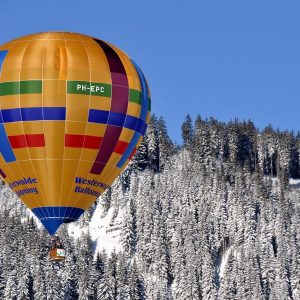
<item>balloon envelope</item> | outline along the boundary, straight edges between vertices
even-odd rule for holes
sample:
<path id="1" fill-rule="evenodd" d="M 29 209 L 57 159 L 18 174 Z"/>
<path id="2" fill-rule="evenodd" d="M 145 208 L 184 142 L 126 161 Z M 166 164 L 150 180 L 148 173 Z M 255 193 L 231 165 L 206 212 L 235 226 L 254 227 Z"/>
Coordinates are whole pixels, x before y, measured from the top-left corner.
<path id="1" fill-rule="evenodd" d="M 145 77 L 137 65 L 123 52 L 111 44 L 82 34 L 59 32 L 51 32 L 31 35 L 19 38 L 0 46 L 0 176 L 33 212 L 40 220 L 50 234 L 54 234 L 61 224 L 77 220 L 88 207 L 112 184 L 114 180 L 124 169 L 134 154 L 145 133 L 150 115 L 150 93 Z"/>

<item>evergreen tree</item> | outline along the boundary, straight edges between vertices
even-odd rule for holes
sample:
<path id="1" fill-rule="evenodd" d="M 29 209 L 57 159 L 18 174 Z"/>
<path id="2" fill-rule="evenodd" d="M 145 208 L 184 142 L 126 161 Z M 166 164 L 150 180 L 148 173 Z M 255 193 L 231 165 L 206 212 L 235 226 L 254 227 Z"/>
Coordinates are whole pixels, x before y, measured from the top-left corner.
<path id="1" fill-rule="evenodd" d="M 175 148 L 172 141 L 169 136 L 168 133 L 165 121 L 163 117 L 160 117 L 158 121 L 157 122 L 158 145 L 159 153 L 159 170 L 162 171 L 164 167 L 169 161 L 172 155 L 175 154 Z"/>
<path id="2" fill-rule="evenodd" d="M 8 276 L 6 284 L 3 295 L 5 300 L 6 299 L 17 300 L 18 296 L 17 287 L 18 287 L 17 276 L 16 270 L 12 270 Z"/>
<path id="3" fill-rule="evenodd" d="M 194 132 L 193 131 L 192 120 L 189 114 L 186 117 L 184 122 L 181 127 L 182 134 L 182 138 L 184 143 L 184 146 L 188 148 L 189 149 L 191 148 L 193 139 Z"/>
<path id="4" fill-rule="evenodd" d="M 148 160 L 149 158 L 148 168 L 149 168 L 155 172 L 159 171 L 159 159 L 160 155 L 159 142 L 157 128 L 157 119 L 155 115 L 151 115 L 146 135 L 147 136 L 148 148 Z"/>
<path id="5" fill-rule="evenodd" d="M 137 267 L 136 260 L 134 260 L 130 270 L 129 281 L 128 285 L 129 285 L 128 289 L 129 295 L 129 299 L 134 300 L 143 300 L 145 299 L 144 284 L 143 278 L 140 276 Z"/>
<path id="6" fill-rule="evenodd" d="M 109 279 L 105 273 L 104 275 L 101 279 L 99 283 L 98 289 L 98 293 L 97 296 L 99 300 L 113 300 L 113 294 Z"/>

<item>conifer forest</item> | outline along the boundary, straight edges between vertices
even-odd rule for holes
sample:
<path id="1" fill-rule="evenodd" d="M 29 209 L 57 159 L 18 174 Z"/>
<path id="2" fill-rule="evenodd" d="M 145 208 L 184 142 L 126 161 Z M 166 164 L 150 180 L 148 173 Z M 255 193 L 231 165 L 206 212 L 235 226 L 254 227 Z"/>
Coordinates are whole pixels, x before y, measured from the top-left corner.
<path id="1" fill-rule="evenodd" d="M 259 131 L 252 122 L 235 120 L 225 123 L 212 119 L 203 119 L 199 116 L 193 121 L 188 114 L 181 127 L 183 143 L 179 146 L 170 139 L 164 119 L 152 116 L 146 135 L 133 161 L 114 184 L 98 200 L 94 205 L 77 223 L 76 228 L 81 232 L 75 237 L 70 233 L 69 224 L 63 225 L 58 233 L 65 246 L 67 253 L 65 262 L 49 262 L 49 236 L 31 213 L 3 182 L 0 189 L 0 299 L 9 300 L 170 300 L 218 299 L 223 300 L 300 300 L 300 133 L 276 130 L 270 126 Z M 100 219 L 110 214 L 107 231 L 115 232 L 120 246 L 108 252 L 104 241 L 93 240 L 89 227 L 90 222 L 99 207 L 102 213 L 95 217 Z"/>

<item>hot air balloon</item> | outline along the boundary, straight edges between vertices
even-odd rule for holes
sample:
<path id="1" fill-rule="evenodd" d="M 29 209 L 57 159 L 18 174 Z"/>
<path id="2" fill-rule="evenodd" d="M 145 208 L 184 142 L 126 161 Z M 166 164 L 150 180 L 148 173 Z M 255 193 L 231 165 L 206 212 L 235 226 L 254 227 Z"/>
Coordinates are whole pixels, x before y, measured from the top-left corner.
<path id="1" fill-rule="evenodd" d="M 30 35 L 19 38 L 0 46 L 0 176 L 36 216 L 50 234 L 54 236 L 60 225 L 77 220 L 113 182 L 124 169 L 134 154 L 143 138 L 149 121 L 151 104 L 149 88 L 142 72 L 135 62 L 115 46 L 101 40 L 81 34 L 64 32 L 49 32 Z"/>

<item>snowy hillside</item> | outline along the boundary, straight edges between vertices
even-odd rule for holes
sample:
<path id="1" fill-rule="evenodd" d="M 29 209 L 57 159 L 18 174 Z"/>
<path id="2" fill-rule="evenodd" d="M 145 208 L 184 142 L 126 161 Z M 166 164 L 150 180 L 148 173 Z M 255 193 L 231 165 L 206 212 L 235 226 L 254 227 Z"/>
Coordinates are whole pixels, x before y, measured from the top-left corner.
<path id="1" fill-rule="evenodd" d="M 105 250 L 109 255 L 114 249 L 118 252 L 123 250 L 121 243 L 121 232 L 123 221 L 124 212 L 125 208 L 118 211 L 117 216 L 115 216 L 114 208 L 110 208 L 106 213 L 101 205 L 98 205 L 95 210 L 90 221 L 84 228 L 75 222 L 69 225 L 68 228 L 69 233 L 73 238 L 77 239 L 81 236 L 83 232 L 90 231 L 91 238 L 94 243 L 95 247 L 95 253 Z"/>
<path id="2" fill-rule="evenodd" d="M 0 191 L 0 299 L 56 300 L 61 299 L 114 299 L 118 300 L 147 299 L 189 300 L 194 299 L 289 299 L 293 300 L 300 299 L 300 164 L 300 137 L 287 132 L 274 131 L 269 127 L 259 133 L 251 122 L 222 124 L 214 120 L 196 120 L 194 126 L 188 117 L 182 127 L 184 145 L 178 148 L 169 140 L 163 120 L 152 118 L 146 138 L 140 148 L 134 161 L 116 182 L 78 222 L 62 226 L 58 233 L 65 244 L 67 255 L 65 262 L 55 265 L 48 261 L 49 236 L 5 185 Z"/>

